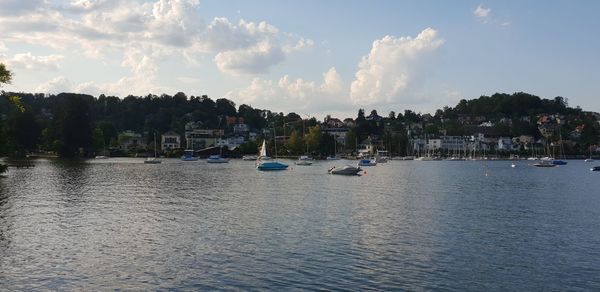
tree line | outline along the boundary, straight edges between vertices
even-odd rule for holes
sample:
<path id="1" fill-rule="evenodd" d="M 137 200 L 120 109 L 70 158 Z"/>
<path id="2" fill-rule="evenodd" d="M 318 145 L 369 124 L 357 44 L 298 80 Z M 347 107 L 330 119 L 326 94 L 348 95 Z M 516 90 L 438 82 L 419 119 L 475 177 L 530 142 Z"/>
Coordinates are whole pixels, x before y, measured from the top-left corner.
<path id="1" fill-rule="evenodd" d="M 153 133 L 159 134 L 172 130 L 182 134 L 188 122 L 193 122 L 207 129 L 224 128 L 228 134 L 231 130 L 227 125 L 227 117 L 238 117 L 263 139 L 278 141 L 278 155 L 297 155 L 308 153 L 318 156 L 332 155 L 336 152 L 354 152 L 359 143 L 367 139 L 378 140 L 382 147 L 397 155 L 410 155 L 410 138 L 425 135 L 469 135 L 476 121 L 487 120 L 494 123 L 494 129 L 499 135 L 511 137 L 529 135 L 540 138 L 537 120 L 543 114 L 561 115 L 566 122 L 558 126 L 567 134 L 579 128 L 581 134 L 577 141 L 577 147 L 568 150 L 574 153 L 585 153 L 589 148 L 598 143 L 599 124 L 596 114 L 570 107 L 566 98 L 545 99 L 523 92 L 511 94 L 499 93 L 470 100 L 461 99 L 455 107 L 445 107 L 432 114 L 417 113 L 408 109 L 397 113 L 393 111 L 382 117 L 374 109 L 367 115 L 363 109 L 359 109 L 356 118 L 349 118 L 352 122 L 342 144 L 323 130 L 323 125 L 330 117 L 321 122 L 314 118 L 305 118 L 293 112 L 285 114 L 257 108 L 244 104 L 237 106 L 233 101 L 223 98 L 214 100 L 205 95 L 199 96 L 188 96 L 181 92 L 171 95 L 128 96 L 124 98 L 102 95 L 95 97 L 90 95 L 73 93 L 49 94 L 2 92 L 0 99 L 0 156 L 23 156 L 30 152 L 43 151 L 53 151 L 64 157 L 91 156 L 100 149 L 113 146 L 118 142 L 120 132 L 127 130 L 145 134 L 149 143 Z M 259 143 L 250 141 L 239 147 L 243 153 L 256 153 Z M 0 63 L 0 84 L 9 83 L 12 77 L 4 65 Z"/>

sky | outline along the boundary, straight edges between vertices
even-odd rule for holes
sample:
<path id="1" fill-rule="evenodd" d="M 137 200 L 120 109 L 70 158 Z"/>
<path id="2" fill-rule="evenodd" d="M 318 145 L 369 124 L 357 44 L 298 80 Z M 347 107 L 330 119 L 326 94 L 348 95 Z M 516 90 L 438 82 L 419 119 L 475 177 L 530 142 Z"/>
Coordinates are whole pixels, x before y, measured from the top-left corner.
<path id="1" fill-rule="evenodd" d="M 545 98 L 566 97 L 570 106 L 580 106 L 585 110 L 600 111 L 600 57 L 600 16 L 600 1 L 457 1 L 259 0 L 0 0 L 0 59 L 14 74 L 12 84 L 3 86 L 2 90 L 42 93 L 78 92 L 97 96 L 101 94 L 118 96 L 185 93 L 189 96 L 207 95 L 213 99 L 228 98 L 238 105 L 247 104 L 254 107 L 311 116 L 355 117 L 359 107 L 369 112 L 374 108 L 382 115 L 407 109 L 427 114 L 445 106 L 454 106 L 462 99 L 471 99 L 496 93 L 527 92 Z"/>

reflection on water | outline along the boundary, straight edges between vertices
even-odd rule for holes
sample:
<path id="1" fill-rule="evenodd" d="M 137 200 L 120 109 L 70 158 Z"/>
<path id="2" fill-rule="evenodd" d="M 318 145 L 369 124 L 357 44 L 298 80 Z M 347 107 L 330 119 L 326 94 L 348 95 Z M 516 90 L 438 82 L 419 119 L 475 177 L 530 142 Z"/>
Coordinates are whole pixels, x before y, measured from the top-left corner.
<path id="1" fill-rule="evenodd" d="M 204 290 L 224 289 L 287 290 L 291 289 L 363 290 L 434 289 L 467 290 L 533 290 L 600 289 L 600 233 L 596 231 L 600 221 L 600 181 L 584 162 L 570 162 L 568 166 L 551 169 L 538 169 L 521 162 L 513 169 L 508 162 L 436 162 L 396 161 L 370 168 L 362 177 L 342 177 L 325 174 L 334 162 L 317 162 L 311 167 L 294 167 L 287 171 L 270 173 L 255 171 L 253 162 L 237 161 L 220 165 L 166 159 L 161 165 L 148 165 L 137 159 L 110 159 L 101 161 L 76 161 L 64 162 L 37 160 L 35 168 L 11 169 L 8 177 L 0 180 L 0 281 L 6 290 L 88 290 L 111 289 L 138 290 L 171 289 Z"/>

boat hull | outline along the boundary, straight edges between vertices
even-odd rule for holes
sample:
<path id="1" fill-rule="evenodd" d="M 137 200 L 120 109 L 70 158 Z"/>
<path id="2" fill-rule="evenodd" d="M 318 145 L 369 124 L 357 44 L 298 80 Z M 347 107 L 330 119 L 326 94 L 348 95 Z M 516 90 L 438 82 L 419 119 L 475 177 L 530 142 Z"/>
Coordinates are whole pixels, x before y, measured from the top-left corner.
<path id="1" fill-rule="evenodd" d="M 360 166 L 376 166 L 377 164 L 377 162 L 369 159 L 362 159 L 364 160 L 360 160 L 358 164 Z"/>
<path id="2" fill-rule="evenodd" d="M 278 162 L 274 162 L 271 161 L 267 162 L 263 162 L 258 165 L 257 164 L 257 169 L 263 171 L 269 171 L 286 170 L 288 167 L 288 165 Z"/>
<path id="3" fill-rule="evenodd" d="M 340 175 L 345 175 L 350 176 L 359 175 L 359 173 L 362 169 L 359 168 L 361 167 L 356 167 L 346 166 L 348 167 L 339 168 L 339 169 L 335 167 L 331 168 L 328 172 L 329 174 Z"/>

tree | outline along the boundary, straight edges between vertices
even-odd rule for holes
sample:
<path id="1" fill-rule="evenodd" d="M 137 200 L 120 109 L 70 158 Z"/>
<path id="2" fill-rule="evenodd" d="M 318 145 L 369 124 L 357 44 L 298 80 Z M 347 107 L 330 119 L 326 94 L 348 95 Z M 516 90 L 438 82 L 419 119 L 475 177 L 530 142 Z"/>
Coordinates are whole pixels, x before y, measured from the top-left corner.
<path id="1" fill-rule="evenodd" d="M 346 133 L 345 142 L 345 146 L 346 150 L 355 151 L 357 146 L 357 137 L 356 133 L 352 130 L 350 130 Z"/>
<path id="2" fill-rule="evenodd" d="M 285 147 L 289 150 L 291 154 L 296 155 L 298 155 L 304 153 L 304 142 L 302 138 L 297 134 L 296 130 L 292 130 L 292 132 L 289 137 L 285 143 Z"/>
<path id="3" fill-rule="evenodd" d="M 63 157 L 72 157 L 81 154 L 80 150 L 85 150 L 92 146 L 92 129 L 89 105 L 80 96 L 72 95 L 67 97 L 67 99 L 63 106 L 63 111 L 61 120 L 62 138 L 63 146 L 59 150 L 59 154 Z"/>
<path id="4" fill-rule="evenodd" d="M 0 88 L 3 83 L 6 84 L 10 84 L 10 83 L 12 79 L 12 74 L 6 67 L 3 63 L 0 63 Z"/>
<path id="5" fill-rule="evenodd" d="M 312 152 L 317 151 L 319 148 L 319 144 L 321 140 L 322 133 L 321 132 L 320 126 L 316 125 L 314 126 L 309 128 L 309 131 L 305 139 L 308 146 L 309 151 Z"/>
<path id="6" fill-rule="evenodd" d="M 216 100 L 216 109 L 217 115 L 229 116 L 232 117 L 236 116 L 236 112 L 235 103 L 227 99 L 223 98 Z"/>

